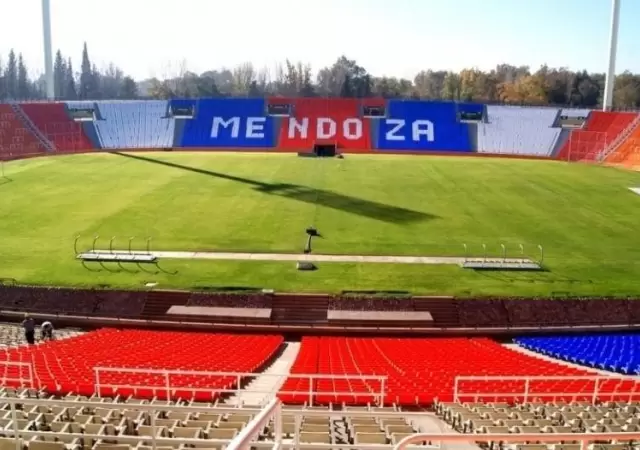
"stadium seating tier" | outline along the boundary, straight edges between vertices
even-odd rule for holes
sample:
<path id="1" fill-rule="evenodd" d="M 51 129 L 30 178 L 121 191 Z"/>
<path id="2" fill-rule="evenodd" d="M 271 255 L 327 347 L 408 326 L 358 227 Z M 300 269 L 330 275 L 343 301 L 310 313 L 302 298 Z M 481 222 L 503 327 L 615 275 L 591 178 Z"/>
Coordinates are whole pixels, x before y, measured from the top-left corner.
<path id="1" fill-rule="evenodd" d="M 315 144 L 334 144 L 342 152 L 364 153 L 371 152 L 471 152 L 548 157 L 573 161 L 598 160 L 606 155 L 608 162 L 625 166 L 636 166 L 639 137 L 636 132 L 611 155 L 602 154 L 609 145 L 623 138 L 638 114 L 571 109 L 501 106 L 434 101 L 337 98 L 270 98 L 266 99 L 219 98 L 215 99 L 176 99 L 169 101 L 82 101 L 62 103 L 32 103 L 17 105 L 1 105 L 0 142 L 5 150 L 10 149 L 11 158 L 44 153 L 49 145 L 59 152 L 86 151 L 96 147 L 107 149 L 164 149 L 177 147 L 211 149 L 272 149 L 291 152 L 310 151 Z M 73 121 L 69 108 L 87 108 L 95 111 L 95 117 L 81 122 Z M 560 117 L 574 129 L 562 130 Z M 274 105 L 282 106 L 283 114 L 271 112 Z M 365 115 L 373 106 L 379 116 Z M 172 117 L 173 110 L 191 113 Z"/>
<path id="2" fill-rule="evenodd" d="M 314 381 L 315 401 L 321 404 L 337 403 L 356 404 L 374 403 L 383 388 L 380 380 L 358 379 L 360 375 L 386 375 L 384 404 L 393 403 L 403 405 L 430 404 L 437 398 L 441 401 L 453 401 L 456 376 L 529 376 L 555 377 L 594 376 L 592 372 L 537 358 L 507 348 L 490 339 L 478 338 L 424 338 L 420 339 L 372 338 L 305 337 L 298 357 L 290 373 L 297 374 L 321 374 L 350 375 L 347 379 L 320 378 Z M 525 380 L 463 380 L 458 384 L 459 394 L 471 398 L 513 402 L 524 398 Z M 588 398 L 593 391 L 593 382 L 588 380 L 535 380 L 528 387 L 530 396 L 562 398 L 562 393 L 583 393 Z M 291 377 L 285 383 L 279 396 L 286 402 L 308 403 L 309 379 Z M 600 385 L 601 392 L 615 392 L 634 388 L 635 382 L 623 384 L 618 381 Z M 568 400 L 576 397 L 568 395 Z"/>
<path id="3" fill-rule="evenodd" d="M 177 371 L 216 372 L 253 372 L 260 369 L 278 349 L 283 340 L 281 336 L 264 336 L 179 332 L 160 332 L 145 330 L 126 330 L 102 329 L 76 338 L 49 342 L 33 347 L 21 347 L 0 350 L 0 360 L 15 362 L 32 362 L 35 369 L 34 377 L 38 386 L 52 393 L 77 393 L 83 395 L 92 395 L 96 389 L 97 378 L 94 370 L 96 366 L 115 368 L 136 369 L 136 372 L 105 371 L 99 374 L 100 392 L 104 395 L 134 395 L 141 398 L 166 397 L 167 377 L 161 373 L 154 373 L 152 369 Z M 207 401 L 215 400 L 220 394 L 204 389 L 232 389 L 236 384 L 236 377 L 198 374 L 185 374 L 173 373 L 170 378 L 173 398 L 194 398 Z M 6 370 L 18 370 L 5 364 Z M 15 380 L 6 384 L 15 386 Z"/>
<path id="4" fill-rule="evenodd" d="M 12 107 L 12 105 L 4 104 L 0 104 L 0 147 L 2 157 L 11 158 L 16 158 L 41 154 L 46 153 L 46 148 L 27 128 L 24 122 Z"/>
<path id="5" fill-rule="evenodd" d="M 572 131 L 568 139 L 564 144 L 557 155 L 557 159 L 565 161 L 597 161 L 603 156 L 603 153 L 618 137 L 637 117 L 637 113 L 592 111 L 583 129 Z"/>
<path id="6" fill-rule="evenodd" d="M 484 153 L 537 155 L 535 156 L 550 156 L 555 148 L 561 129 L 553 126 L 560 110 L 553 108 L 517 107 L 509 106 L 491 106 L 487 107 L 487 121 L 479 124 L 478 133 L 478 151 Z"/>
<path id="7" fill-rule="evenodd" d="M 73 120 L 68 116 L 64 103 L 28 103 L 19 105 L 33 123 L 47 138 L 54 146 L 56 151 L 69 152 L 77 152 L 86 151 L 92 149 L 93 145 L 85 134 L 81 124 Z"/>
<path id="8" fill-rule="evenodd" d="M 555 358 L 578 363 L 584 365 L 621 373 L 640 375 L 640 335 L 634 334 L 600 334 L 598 335 L 563 336 L 526 337 L 519 338 L 515 341 L 523 347 Z"/>
<path id="9" fill-rule="evenodd" d="M 111 149 L 134 149 L 169 148 L 173 146 L 175 123 L 173 119 L 167 117 L 168 113 L 168 103 L 164 101 L 154 101 L 145 101 L 97 102 L 99 119 L 94 122 L 102 148 Z"/>

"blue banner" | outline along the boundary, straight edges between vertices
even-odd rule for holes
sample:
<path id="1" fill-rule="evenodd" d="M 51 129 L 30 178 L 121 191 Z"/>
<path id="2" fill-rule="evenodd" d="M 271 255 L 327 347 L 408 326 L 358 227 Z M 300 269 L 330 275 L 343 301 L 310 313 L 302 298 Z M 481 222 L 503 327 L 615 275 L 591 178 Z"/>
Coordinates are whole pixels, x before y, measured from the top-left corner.
<path id="1" fill-rule="evenodd" d="M 379 121 L 377 141 L 377 149 L 384 150 L 433 151 L 449 151 L 472 152 L 472 145 L 469 126 L 458 121 L 456 104 L 452 102 L 439 102 L 392 100 L 387 104 L 387 118 Z"/>
<path id="2" fill-rule="evenodd" d="M 204 99 L 197 102 L 194 119 L 186 119 L 181 143 L 183 147 L 249 148 L 270 148 L 275 146 L 276 135 L 273 118 L 265 116 L 265 99 Z"/>

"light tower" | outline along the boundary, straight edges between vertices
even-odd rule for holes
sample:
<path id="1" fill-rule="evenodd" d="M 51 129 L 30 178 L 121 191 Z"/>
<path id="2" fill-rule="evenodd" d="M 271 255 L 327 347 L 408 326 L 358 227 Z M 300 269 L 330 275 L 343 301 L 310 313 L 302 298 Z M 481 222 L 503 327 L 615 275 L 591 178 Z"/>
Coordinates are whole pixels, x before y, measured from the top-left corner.
<path id="1" fill-rule="evenodd" d="M 43 33 L 44 48 L 45 80 L 47 98 L 51 100 L 54 99 L 54 82 L 53 69 L 52 54 L 51 31 L 50 6 L 50 0 L 42 0 L 42 11 Z"/>
<path id="2" fill-rule="evenodd" d="M 612 10 L 611 25 L 609 47 L 609 56 L 607 73 L 605 85 L 605 89 L 603 105 L 603 110 L 606 111 L 611 109 L 612 105 L 614 84 L 615 84 L 615 64 L 616 60 L 620 7 L 620 0 L 612 0 Z"/>

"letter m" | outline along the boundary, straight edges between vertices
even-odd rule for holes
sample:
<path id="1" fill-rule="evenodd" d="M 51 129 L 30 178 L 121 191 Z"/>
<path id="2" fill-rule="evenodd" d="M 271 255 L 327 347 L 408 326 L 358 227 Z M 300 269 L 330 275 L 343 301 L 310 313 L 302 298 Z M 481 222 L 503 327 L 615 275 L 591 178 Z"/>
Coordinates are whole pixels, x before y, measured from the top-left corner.
<path id="1" fill-rule="evenodd" d="M 211 138 L 218 138 L 220 128 L 227 128 L 231 127 L 231 138 L 237 138 L 239 135 L 240 121 L 240 117 L 233 117 L 226 121 L 221 117 L 214 117 L 212 127 L 211 134 Z"/>

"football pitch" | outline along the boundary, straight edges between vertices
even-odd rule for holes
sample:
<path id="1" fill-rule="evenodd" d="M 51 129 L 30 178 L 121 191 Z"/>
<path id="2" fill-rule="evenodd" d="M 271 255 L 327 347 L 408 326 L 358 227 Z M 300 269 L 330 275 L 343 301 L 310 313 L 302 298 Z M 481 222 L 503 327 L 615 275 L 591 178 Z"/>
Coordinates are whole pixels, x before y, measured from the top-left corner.
<path id="1" fill-rule="evenodd" d="M 157 288 L 208 289 L 231 288 L 265 288 L 291 292 L 339 292 L 344 290 L 407 291 L 415 294 L 472 296 L 481 295 L 640 295 L 640 196 L 628 189 L 640 186 L 640 174 L 603 167 L 555 162 L 485 158 L 348 155 L 343 159 L 300 158 L 293 155 L 254 153 L 155 152 L 151 153 L 105 153 L 43 158 L 5 163 L 5 178 L 0 178 L 0 279 L 13 279 L 22 284 L 144 289 L 146 283 L 157 283 Z M 94 235 L 99 235 L 98 248 L 108 248 L 110 238 L 115 236 L 114 249 L 126 249 L 131 236 L 134 248 L 145 249 L 145 237 L 152 237 L 152 250 L 302 253 L 306 240 L 305 228 L 314 225 L 322 236 L 313 239 L 313 254 L 372 255 L 463 256 L 465 243 L 470 256 L 483 256 L 483 243 L 489 256 L 501 256 L 503 244 L 510 256 L 520 256 L 520 244 L 528 257 L 539 259 L 538 245 L 543 245 L 545 272 L 476 272 L 451 265 L 364 263 L 319 263 L 316 272 L 298 272 L 293 262 L 249 261 L 161 260 L 159 266 L 108 263 L 83 265 L 74 258 L 73 239 L 80 234 L 79 248 L 90 249 Z"/>

